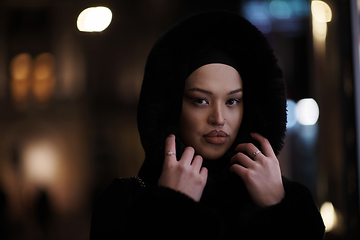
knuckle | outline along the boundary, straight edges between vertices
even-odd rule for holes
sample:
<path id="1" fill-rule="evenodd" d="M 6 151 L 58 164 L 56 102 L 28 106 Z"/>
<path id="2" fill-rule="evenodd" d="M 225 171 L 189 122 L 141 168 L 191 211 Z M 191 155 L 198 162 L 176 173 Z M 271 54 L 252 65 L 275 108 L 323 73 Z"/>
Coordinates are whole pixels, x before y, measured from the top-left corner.
<path id="1" fill-rule="evenodd" d="M 257 176 L 256 177 L 256 172 L 254 171 L 248 171 L 245 173 L 245 177 L 250 181 L 252 181 L 256 180 Z"/>
<path id="2" fill-rule="evenodd" d="M 245 143 L 244 145 L 246 148 L 251 147 L 252 143 Z"/>
<path id="3" fill-rule="evenodd" d="M 170 160 L 165 158 L 164 160 L 163 167 L 166 168 L 171 168 L 173 165 L 172 161 L 170 161 Z"/>
<path id="4" fill-rule="evenodd" d="M 244 155 L 244 153 L 240 152 L 239 152 L 234 156 L 238 159 L 239 159 L 243 157 Z"/>
<path id="5" fill-rule="evenodd" d="M 269 141 L 265 138 L 264 138 L 260 140 L 261 144 L 265 145 L 269 144 Z"/>
<path id="6" fill-rule="evenodd" d="M 231 162 L 233 163 L 237 162 L 241 159 L 241 155 L 242 157 L 243 153 L 239 152 L 237 153 L 232 157 Z"/>
<path id="7" fill-rule="evenodd" d="M 179 164 L 177 168 L 177 171 L 181 173 L 184 173 L 188 171 L 188 170 L 187 166 L 183 164 Z"/>
<path id="8" fill-rule="evenodd" d="M 264 158 L 262 162 L 262 165 L 267 168 L 271 166 L 272 165 L 272 161 L 270 159 Z"/>
<path id="9" fill-rule="evenodd" d="M 163 168 L 163 172 L 172 172 L 174 168 L 175 167 L 171 164 L 164 164 Z"/>
<path id="10" fill-rule="evenodd" d="M 195 184 L 199 186 L 204 186 L 206 182 L 204 178 L 200 176 L 198 176 L 197 178 L 196 176 Z"/>
<path id="11" fill-rule="evenodd" d="M 269 168 L 276 167 L 280 166 L 280 163 L 276 160 L 278 159 L 269 158 L 265 158 L 263 162 L 263 166 L 269 169 Z"/>

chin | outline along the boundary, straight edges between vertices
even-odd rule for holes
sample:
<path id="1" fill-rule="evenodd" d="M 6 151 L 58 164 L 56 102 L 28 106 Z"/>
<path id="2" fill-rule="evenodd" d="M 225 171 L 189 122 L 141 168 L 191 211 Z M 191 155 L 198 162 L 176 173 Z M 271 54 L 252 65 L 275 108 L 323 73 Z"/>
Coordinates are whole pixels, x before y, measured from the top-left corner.
<path id="1" fill-rule="evenodd" d="M 225 151 L 215 151 L 217 152 L 209 151 L 205 151 L 207 150 L 203 151 L 207 153 L 203 154 L 199 153 L 199 155 L 203 157 L 204 159 L 209 160 L 216 160 L 222 157 L 225 153 Z"/>

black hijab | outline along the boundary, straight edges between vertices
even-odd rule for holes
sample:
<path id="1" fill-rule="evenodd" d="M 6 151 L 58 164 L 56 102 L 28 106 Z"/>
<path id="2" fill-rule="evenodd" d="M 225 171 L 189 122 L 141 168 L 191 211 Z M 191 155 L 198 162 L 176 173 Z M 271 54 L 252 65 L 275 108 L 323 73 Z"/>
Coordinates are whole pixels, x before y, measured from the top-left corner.
<path id="1" fill-rule="evenodd" d="M 178 135 L 178 129 L 181 112 L 185 81 L 189 74 L 201 65 L 203 60 L 199 61 L 203 56 L 206 60 L 207 53 L 216 51 L 221 55 L 225 54 L 226 64 L 234 67 L 240 74 L 243 80 L 244 96 L 244 117 L 236 139 L 233 145 L 223 158 L 213 163 L 204 163 L 208 167 L 216 169 L 227 169 L 218 166 L 227 166 L 230 158 L 235 153 L 232 149 L 241 142 L 254 142 L 250 137 L 250 132 L 258 132 L 268 139 L 276 155 L 282 149 L 286 128 L 286 96 L 285 85 L 282 74 L 272 50 L 265 37 L 259 30 L 244 18 L 234 13 L 223 11 L 212 11 L 198 14 L 179 21 L 164 33 L 154 45 L 148 57 L 139 101 L 137 119 L 141 142 L 146 154 L 145 160 L 138 175 L 149 185 L 156 185 L 161 174 L 164 155 L 164 146 L 165 138 L 170 134 Z M 180 157 L 185 147 L 180 138 L 177 136 L 177 156 Z"/>

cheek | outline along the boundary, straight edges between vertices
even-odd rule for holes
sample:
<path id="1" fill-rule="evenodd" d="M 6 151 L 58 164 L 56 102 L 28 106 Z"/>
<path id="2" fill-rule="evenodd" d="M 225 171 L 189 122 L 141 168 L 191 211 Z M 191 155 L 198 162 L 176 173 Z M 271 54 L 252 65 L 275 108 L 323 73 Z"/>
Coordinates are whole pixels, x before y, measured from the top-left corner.
<path id="1" fill-rule="evenodd" d="M 243 117 L 243 107 L 242 107 L 238 109 L 240 110 L 238 111 L 232 112 L 229 116 L 229 124 L 234 132 L 237 132 L 240 127 Z"/>
<path id="2" fill-rule="evenodd" d="M 182 138 L 186 143 L 188 145 L 193 145 L 194 141 L 198 141 L 198 137 L 202 134 L 203 127 L 205 126 L 204 121 L 204 116 L 203 112 L 199 109 L 188 107 L 189 108 L 184 107 L 182 112 L 180 120 L 179 132 Z"/>

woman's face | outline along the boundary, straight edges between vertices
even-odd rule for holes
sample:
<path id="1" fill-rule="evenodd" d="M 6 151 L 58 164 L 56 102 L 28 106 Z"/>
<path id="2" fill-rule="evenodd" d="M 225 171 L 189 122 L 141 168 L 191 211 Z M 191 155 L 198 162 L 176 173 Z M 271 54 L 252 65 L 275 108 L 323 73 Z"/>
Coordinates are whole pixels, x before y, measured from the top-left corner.
<path id="1" fill-rule="evenodd" d="M 195 149 L 196 153 L 206 159 L 213 160 L 222 157 L 231 146 L 236 138 L 243 116 L 243 104 L 242 100 L 243 94 L 243 89 L 242 80 L 238 72 L 233 67 L 223 64 L 215 63 L 205 65 L 194 71 L 186 80 L 184 93 L 182 110 L 179 129 L 180 135 L 186 145 L 191 146 Z"/>

